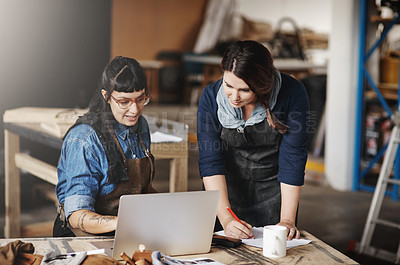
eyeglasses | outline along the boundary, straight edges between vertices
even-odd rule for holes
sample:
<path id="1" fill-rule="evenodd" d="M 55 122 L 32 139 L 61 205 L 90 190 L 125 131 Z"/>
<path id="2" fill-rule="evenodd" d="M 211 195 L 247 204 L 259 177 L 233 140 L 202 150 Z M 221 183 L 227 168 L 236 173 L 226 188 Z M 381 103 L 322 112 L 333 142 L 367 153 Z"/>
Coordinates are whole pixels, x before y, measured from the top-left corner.
<path id="1" fill-rule="evenodd" d="M 111 97 L 118 105 L 121 109 L 126 109 L 130 108 L 133 103 L 135 103 L 140 107 L 142 107 L 148 104 L 150 100 L 150 96 L 142 96 L 138 98 L 134 99 L 125 98 L 123 99 L 117 99 L 111 95 Z"/>

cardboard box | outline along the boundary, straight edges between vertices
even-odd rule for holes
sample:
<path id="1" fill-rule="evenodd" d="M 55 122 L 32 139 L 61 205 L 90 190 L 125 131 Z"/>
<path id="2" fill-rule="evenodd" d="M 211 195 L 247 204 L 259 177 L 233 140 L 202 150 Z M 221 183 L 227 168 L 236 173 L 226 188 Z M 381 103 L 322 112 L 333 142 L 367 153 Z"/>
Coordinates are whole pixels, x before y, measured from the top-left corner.
<path id="1" fill-rule="evenodd" d="M 399 81 L 399 52 L 392 51 L 388 51 L 388 52 L 385 57 L 381 58 L 380 63 L 380 82 L 383 83 L 398 83 Z"/>

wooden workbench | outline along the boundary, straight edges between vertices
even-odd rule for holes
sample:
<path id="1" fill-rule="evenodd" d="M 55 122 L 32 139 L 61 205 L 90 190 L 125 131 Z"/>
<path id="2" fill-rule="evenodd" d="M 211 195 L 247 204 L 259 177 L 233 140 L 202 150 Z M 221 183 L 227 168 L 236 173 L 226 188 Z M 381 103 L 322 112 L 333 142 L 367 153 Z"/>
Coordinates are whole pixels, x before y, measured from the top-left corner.
<path id="1" fill-rule="evenodd" d="M 58 180 L 57 176 L 56 167 L 22 152 L 20 152 L 20 136 L 47 146 L 60 150 L 62 145 L 62 137 L 70 126 L 74 123 L 78 116 L 87 110 L 74 110 L 50 108 L 19 108 L 6 111 L 3 117 L 4 124 L 5 160 L 5 204 L 6 210 L 4 234 L 6 238 L 11 237 L 21 237 L 20 216 L 20 175 L 19 170 L 24 170 L 35 176 L 44 180 L 49 183 L 56 185 Z M 184 124 L 172 121 L 150 117 L 146 117 L 151 132 L 158 131 L 171 134 L 182 138 L 182 142 L 173 142 L 151 143 L 151 151 L 156 159 L 170 159 L 170 181 L 169 192 L 187 191 L 188 165 L 188 145 L 187 140 L 188 126 Z"/>
<path id="2" fill-rule="evenodd" d="M 229 248 L 213 245 L 209 253 L 186 256 L 181 256 L 175 257 L 181 259 L 191 259 L 205 257 L 213 259 L 224 264 L 280 264 L 313 265 L 358 264 L 358 263 L 328 245 L 309 233 L 302 230 L 302 238 L 313 241 L 309 244 L 289 249 L 286 256 L 282 258 L 267 258 L 262 255 L 262 249 L 246 245 L 242 245 L 236 248 Z M 92 250 L 99 248 L 106 248 L 112 245 L 113 237 L 95 237 L 91 238 L 85 237 L 83 238 L 33 238 L 19 239 L 25 242 L 29 242 L 33 244 L 35 248 L 35 254 L 43 255 L 49 250 L 59 254 Z M 17 239 L 0 239 L 0 246 L 3 246 Z M 109 249 L 107 252 L 110 253 Z"/>

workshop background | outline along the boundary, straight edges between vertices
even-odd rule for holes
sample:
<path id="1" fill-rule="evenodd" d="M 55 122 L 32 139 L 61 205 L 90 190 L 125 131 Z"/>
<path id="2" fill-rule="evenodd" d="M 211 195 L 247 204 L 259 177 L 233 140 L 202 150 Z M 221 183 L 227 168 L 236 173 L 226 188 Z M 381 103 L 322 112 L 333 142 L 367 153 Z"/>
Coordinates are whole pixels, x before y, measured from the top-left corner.
<path id="1" fill-rule="evenodd" d="M 399 1 L 325 0 L 167 0 L 89 0 L 85 1 L 73 0 L 0 0 L 0 112 L 21 107 L 85 108 L 98 85 L 103 68 L 110 59 L 117 55 L 132 57 L 141 61 L 149 76 L 157 70 L 157 80 L 149 79 L 149 85 L 153 96 L 151 104 L 144 109 L 146 114 L 189 124 L 189 191 L 202 189 L 197 163 L 198 153 L 196 142 L 196 114 L 198 99 L 204 86 L 220 77 L 221 73 L 215 61 L 229 44 L 238 39 L 254 39 L 268 46 L 284 72 L 291 74 L 303 82 L 309 94 L 311 107 L 308 144 L 309 156 L 306 172 L 306 181 L 300 201 L 298 227 L 309 232 L 362 264 L 393 264 L 378 258 L 357 253 L 356 248 L 361 239 L 376 182 L 381 166 L 382 157 L 377 157 L 388 141 L 393 124 L 387 111 L 397 109 L 400 39 L 399 27 L 390 24 L 398 15 Z M 21 172 L 21 193 L 22 225 L 28 225 L 40 222 L 46 223 L 39 232 L 25 230 L 29 235 L 42 236 L 49 233 L 49 225 L 56 217 L 56 207 L 47 183 L 25 172 Z M 400 232 L 396 229 L 378 226 L 372 243 L 391 252 L 398 251 Z M 22 139 L 21 144 L 22 151 L 57 165 L 59 151 Z M 400 224 L 398 185 L 390 185 L 391 196 L 385 196 L 381 215 Z M 0 224 L 4 224 L 4 141 L 3 124 L 0 120 Z M 360 73 L 365 60 L 363 53 L 390 27 L 390 31 L 366 64 L 370 80 L 377 82 L 378 93 L 370 83 L 366 84 L 364 75 Z M 160 191 L 168 191 L 168 160 L 156 160 L 156 185 Z M 386 100 L 388 106 L 382 106 L 379 97 Z M 0 229 L 0 238 L 5 235 Z M 367 17 L 365 26 L 362 18 Z"/>

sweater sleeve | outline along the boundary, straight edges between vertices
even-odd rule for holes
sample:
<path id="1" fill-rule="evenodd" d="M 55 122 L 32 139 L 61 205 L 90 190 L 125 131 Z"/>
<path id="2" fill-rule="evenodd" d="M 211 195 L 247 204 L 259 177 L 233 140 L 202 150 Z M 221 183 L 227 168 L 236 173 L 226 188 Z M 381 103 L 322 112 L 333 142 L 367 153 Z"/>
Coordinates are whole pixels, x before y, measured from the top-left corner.
<path id="1" fill-rule="evenodd" d="M 199 150 L 199 169 L 201 178 L 214 175 L 225 175 L 226 172 L 223 154 L 223 144 L 220 136 L 222 127 L 217 117 L 217 109 L 216 96 L 219 88 L 223 80 L 220 80 L 212 84 L 211 84 L 204 89 L 199 102 L 197 117 L 197 138 Z"/>
<path id="2" fill-rule="evenodd" d="M 304 179 L 305 167 L 307 160 L 307 152 L 306 148 L 307 138 L 307 123 L 309 112 L 309 102 L 306 90 L 300 82 L 288 76 L 283 84 L 285 88 L 279 96 L 282 97 L 283 104 L 282 105 L 281 111 L 285 113 L 284 123 L 289 126 L 288 130 L 283 136 L 280 147 L 279 156 L 279 167 L 278 180 L 281 182 L 292 185 L 300 186 L 304 184 Z"/>

